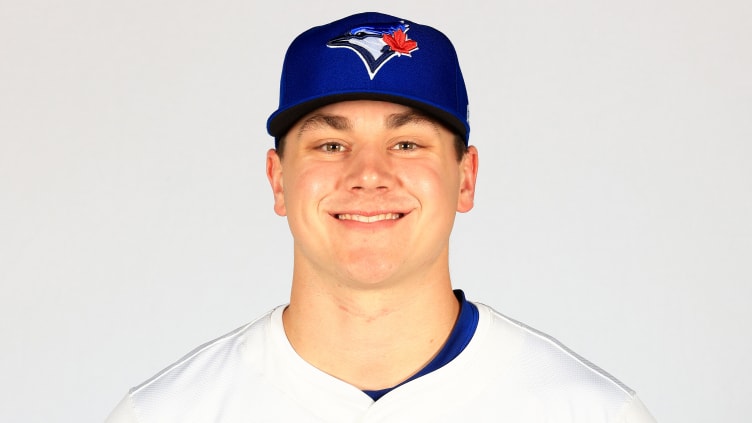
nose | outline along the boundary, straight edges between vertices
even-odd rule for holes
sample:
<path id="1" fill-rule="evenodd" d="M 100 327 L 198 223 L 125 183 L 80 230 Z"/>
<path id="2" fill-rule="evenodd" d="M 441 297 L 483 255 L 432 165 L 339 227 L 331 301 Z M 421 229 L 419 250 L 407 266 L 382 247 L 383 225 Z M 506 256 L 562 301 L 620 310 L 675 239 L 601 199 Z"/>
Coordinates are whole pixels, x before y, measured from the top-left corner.
<path id="1" fill-rule="evenodd" d="M 352 154 L 349 161 L 345 176 L 347 185 L 351 190 L 358 191 L 366 191 L 371 190 L 384 191 L 391 188 L 394 180 L 392 165 L 389 157 L 386 151 L 381 151 L 377 148 L 364 148 Z"/>

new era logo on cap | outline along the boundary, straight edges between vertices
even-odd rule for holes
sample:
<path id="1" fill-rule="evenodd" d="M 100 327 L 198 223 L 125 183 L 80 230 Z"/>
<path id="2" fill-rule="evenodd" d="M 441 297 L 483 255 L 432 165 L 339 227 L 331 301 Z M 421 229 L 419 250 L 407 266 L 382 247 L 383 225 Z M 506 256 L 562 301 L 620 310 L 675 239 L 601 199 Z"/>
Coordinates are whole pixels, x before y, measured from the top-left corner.
<path id="1" fill-rule="evenodd" d="M 409 57 L 412 52 L 418 49 L 418 43 L 408 38 L 407 33 L 409 26 L 403 22 L 389 25 L 372 25 L 360 26 L 352 29 L 345 35 L 332 39 L 326 45 L 332 48 L 347 48 L 355 52 L 361 59 L 365 65 L 371 79 L 373 79 L 380 68 L 392 58 L 404 55 Z"/>

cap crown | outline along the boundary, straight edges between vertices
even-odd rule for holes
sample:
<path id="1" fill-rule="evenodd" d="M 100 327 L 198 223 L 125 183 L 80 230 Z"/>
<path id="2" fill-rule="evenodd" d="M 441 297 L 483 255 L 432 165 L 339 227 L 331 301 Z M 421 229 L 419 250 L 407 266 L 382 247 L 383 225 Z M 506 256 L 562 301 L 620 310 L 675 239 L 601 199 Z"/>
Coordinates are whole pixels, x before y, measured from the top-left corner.
<path id="1" fill-rule="evenodd" d="M 312 28 L 298 36 L 289 47 L 284 62 L 281 79 L 279 108 L 268 119 L 267 128 L 270 135 L 280 138 L 303 116 L 324 105 L 347 100 L 378 100 L 389 101 L 413 107 L 431 115 L 462 136 L 467 144 L 469 133 L 467 93 L 454 47 L 446 36 L 434 28 L 380 13 L 369 12 L 353 15 L 322 26 Z"/>

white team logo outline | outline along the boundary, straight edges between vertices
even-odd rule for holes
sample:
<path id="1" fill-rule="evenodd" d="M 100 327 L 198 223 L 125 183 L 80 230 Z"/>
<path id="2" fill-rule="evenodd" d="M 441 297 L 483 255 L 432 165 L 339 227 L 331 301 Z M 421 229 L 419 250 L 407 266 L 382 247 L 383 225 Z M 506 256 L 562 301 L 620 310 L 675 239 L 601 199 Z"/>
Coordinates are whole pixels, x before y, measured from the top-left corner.
<path id="1" fill-rule="evenodd" d="M 411 57 L 411 53 L 418 50 L 417 42 L 407 37 L 409 26 L 403 22 L 397 24 L 385 25 L 365 25 L 351 29 L 347 34 L 333 39 L 327 43 L 327 47 L 334 48 L 346 48 L 356 53 L 360 57 L 372 81 L 381 68 L 394 57 L 403 56 Z M 393 44 L 389 44 L 384 40 L 388 36 Z"/>

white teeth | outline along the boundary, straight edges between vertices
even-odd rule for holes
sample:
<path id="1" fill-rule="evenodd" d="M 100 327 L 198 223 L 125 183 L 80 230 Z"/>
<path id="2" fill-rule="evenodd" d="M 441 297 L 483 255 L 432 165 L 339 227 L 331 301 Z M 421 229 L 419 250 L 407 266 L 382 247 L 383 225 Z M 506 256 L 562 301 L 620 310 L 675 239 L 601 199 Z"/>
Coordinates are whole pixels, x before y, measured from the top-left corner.
<path id="1" fill-rule="evenodd" d="M 338 214 L 337 218 L 341 220 L 351 220 L 360 222 L 365 223 L 369 223 L 381 221 L 386 220 L 394 220 L 398 219 L 402 217 L 402 213 L 386 213 L 382 214 L 370 216 L 366 216 L 354 214 Z"/>

